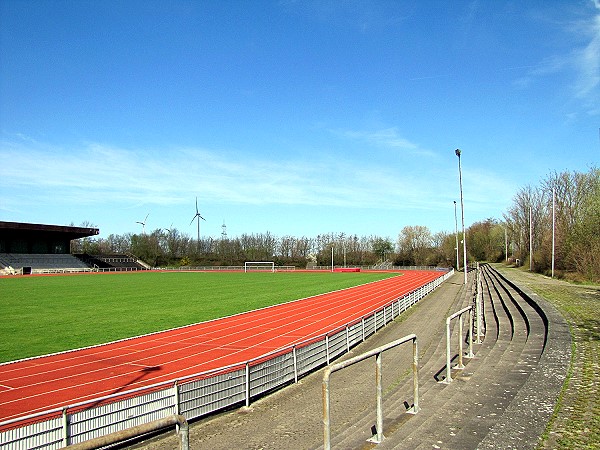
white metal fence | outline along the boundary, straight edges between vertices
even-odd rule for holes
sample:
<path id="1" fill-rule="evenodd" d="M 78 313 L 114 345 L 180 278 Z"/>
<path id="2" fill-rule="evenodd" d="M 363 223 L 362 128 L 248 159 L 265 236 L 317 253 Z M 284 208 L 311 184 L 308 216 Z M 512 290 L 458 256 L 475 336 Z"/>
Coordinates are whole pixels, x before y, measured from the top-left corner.
<path id="1" fill-rule="evenodd" d="M 68 406 L 0 423 L 0 448 L 9 450 L 57 449 L 163 418 L 175 414 L 181 415 L 190 420 L 237 405 L 249 405 L 252 399 L 297 380 L 317 368 L 328 364 L 377 331 L 435 289 L 453 274 L 453 270 L 362 318 L 316 338 L 242 363 L 151 386 Z"/>

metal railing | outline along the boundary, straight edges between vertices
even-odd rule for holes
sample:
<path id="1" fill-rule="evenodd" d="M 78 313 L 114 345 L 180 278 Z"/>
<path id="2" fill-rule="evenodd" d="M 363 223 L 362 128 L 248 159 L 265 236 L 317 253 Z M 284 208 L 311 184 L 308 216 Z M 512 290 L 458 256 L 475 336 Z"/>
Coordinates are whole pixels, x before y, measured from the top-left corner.
<path id="1" fill-rule="evenodd" d="M 338 371 L 374 356 L 376 357 L 376 407 L 377 411 L 376 428 L 376 435 L 368 441 L 379 444 L 384 440 L 383 432 L 383 405 L 382 366 L 381 355 L 385 351 L 403 344 L 412 340 L 413 346 L 413 360 L 412 364 L 413 380 L 413 406 L 408 412 L 415 414 L 419 411 L 418 388 L 418 349 L 417 336 L 412 334 L 384 345 L 342 362 L 332 365 L 325 370 L 322 385 L 323 413 L 324 435 L 324 450 L 330 450 L 331 445 L 330 394 L 330 378 L 332 373 Z"/>
<path id="2" fill-rule="evenodd" d="M 448 384 L 452 382 L 451 371 L 452 370 L 451 363 L 451 337 L 450 324 L 452 320 L 458 317 L 459 319 L 458 342 L 458 362 L 455 368 L 460 370 L 464 369 L 463 358 L 463 315 L 468 312 L 469 316 L 468 322 L 469 326 L 468 334 L 469 350 L 467 357 L 472 359 L 473 355 L 473 340 L 472 336 L 473 324 L 473 306 L 471 305 L 458 311 L 446 318 L 446 378 L 441 382 Z"/>
<path id="3" fill-rule="evenodd" d="M 439 286 L 448 278 L 454 274 L 450 271 L 426 284 L 359 319 L 329 332 L 293 346 L 280 349 L 251 360 L 178 379 L 62 407 L 0 423 L 0 448 L 13 450 L 42 449 L 57 449 L 146 423 L 175 414 L 181 415 L 191 420 L 237 405 L 249 405 L 252 399 L 290 383 L 296 382 L 299 378 L 329 363 L 366 339 Z"/>
<path id="4" fill-rule="evenodd" d="M 178 415 L 172 415 L 165 418 L 156 420 L 149 423 L 140 425 L 124 430 L 112 433 L 108 435 L 89 440 L 81 443 L 68 446 L 72 450 L 93 450 L 120 443 L 146 434 L 164 429 L 176 425 L 178 430 L 180 445 L 180 450 L 189 450 L 189 426 L 185 417 Z"/>

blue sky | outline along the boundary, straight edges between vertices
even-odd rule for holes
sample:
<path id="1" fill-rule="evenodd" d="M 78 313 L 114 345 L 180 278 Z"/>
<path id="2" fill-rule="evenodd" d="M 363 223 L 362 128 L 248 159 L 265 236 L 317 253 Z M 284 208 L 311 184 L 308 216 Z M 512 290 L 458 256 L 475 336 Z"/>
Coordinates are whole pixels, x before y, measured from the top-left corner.
<path id="1" fill-rule="evenodd" d="M 36 1 L 0 0 L 0 220 L 64 225 L 91 222 L 100 228 L 101 236 L 142 231 L 139 222 L 148 214 L 147 230 L 175 227 L 195 238 L 195 197 L 202 215 L 201 235 L 219 237 L 224 222 L 230 237 L 248 233 L 308 236 L 331 232 L 395 238 L 405 225 L 425 225 L 433 232 L 454 230 L 454 201 L 460 201 L 456 147 L 461 149 L 466 226 L 489 217 L 501 219 L 518 189 L 538 182 L 554 171 L 587 171 L 600 163 L 600 0 L 536 1 L 229 1 Z"/>

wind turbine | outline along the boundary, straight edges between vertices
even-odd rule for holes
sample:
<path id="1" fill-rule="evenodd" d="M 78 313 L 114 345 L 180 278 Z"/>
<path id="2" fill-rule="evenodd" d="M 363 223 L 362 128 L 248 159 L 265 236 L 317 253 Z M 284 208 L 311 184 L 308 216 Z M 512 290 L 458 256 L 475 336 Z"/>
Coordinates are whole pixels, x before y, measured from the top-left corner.
<path id="1" fill-rule="evenodd" d="M 190 223 L 190 225 L 192 224 L 194 220 L 197 220 L 197 245 L 199 248 L 200 232 L 200 219 L 205 220 L 201 215 L 199 212 L 198 208 L 197 197 L 196 198 L 196 213 L 192 219 Z"/>
<path id="2" fill-rule="evenodd" d="M 136 223 L 141 224 L 143 228 L 143 234 L 147 234 L 145 232 L 145 227 L 149 213 L 148 213 L 144 220 L 145 221 L 136 221 Z"/>

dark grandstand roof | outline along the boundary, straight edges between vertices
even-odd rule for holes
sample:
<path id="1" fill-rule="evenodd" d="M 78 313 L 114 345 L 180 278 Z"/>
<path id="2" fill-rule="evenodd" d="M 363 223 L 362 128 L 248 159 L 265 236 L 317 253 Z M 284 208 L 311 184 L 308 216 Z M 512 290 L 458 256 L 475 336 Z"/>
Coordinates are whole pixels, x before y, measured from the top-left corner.
<path id="1" fill-rule="evenodd" d="M 64 226 L 40 224 L 10 222 L 0 221 L 0 236 L 8 236 L 41 234 L 46 235 L 59 235 L 68 239 L 77 239 L 85 237 L 94 236 L 99 234 L 99 228 L 92 228 L 68 226 Z"/>

